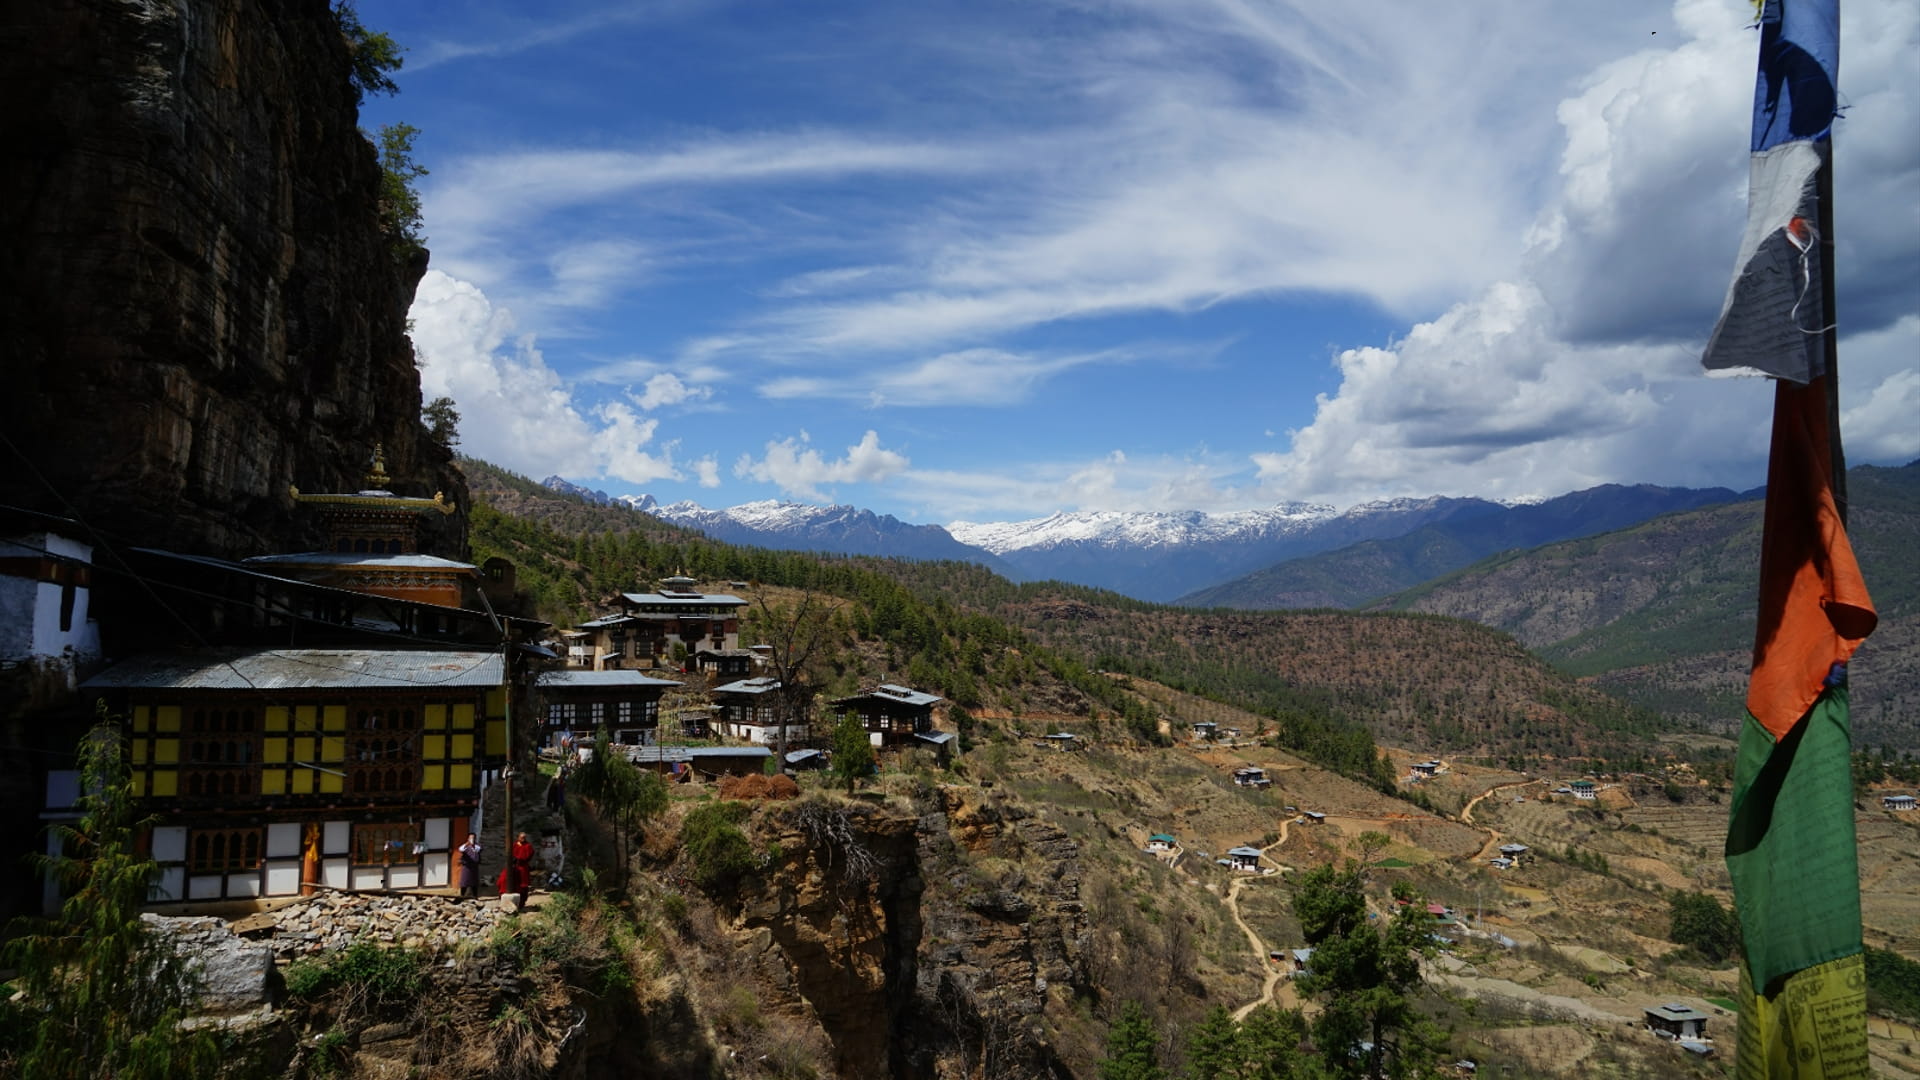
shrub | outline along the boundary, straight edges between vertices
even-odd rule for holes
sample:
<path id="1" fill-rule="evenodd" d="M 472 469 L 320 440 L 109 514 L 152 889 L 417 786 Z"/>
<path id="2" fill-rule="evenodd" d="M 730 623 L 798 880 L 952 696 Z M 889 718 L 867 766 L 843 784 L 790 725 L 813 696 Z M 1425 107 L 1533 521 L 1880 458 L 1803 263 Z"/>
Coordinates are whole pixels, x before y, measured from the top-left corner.
<path id="1" fill-rule="evenodd" d="M 717 801 L 701 804 L 688 813 L 682 827 L 682 846 L 692 864 L 692 876 L 704 888 L 714 890 L 731 886 L 753 866 L 753 852 L 747 837 L 736 825 L 747 816 L 747 809 L 741 802 Z"/>
<path id="2" fill-rule="evenodd" d="M 385 1009 L 413 1001 L 425 986 L 421 954 L 414 950 L 398 947 L 386 947 L 364 938 L 343 951 L 296 962 L 288 968 L 284 979 L 290 996 L 311 1002 L 339 990 L 353 1008 Z"/>

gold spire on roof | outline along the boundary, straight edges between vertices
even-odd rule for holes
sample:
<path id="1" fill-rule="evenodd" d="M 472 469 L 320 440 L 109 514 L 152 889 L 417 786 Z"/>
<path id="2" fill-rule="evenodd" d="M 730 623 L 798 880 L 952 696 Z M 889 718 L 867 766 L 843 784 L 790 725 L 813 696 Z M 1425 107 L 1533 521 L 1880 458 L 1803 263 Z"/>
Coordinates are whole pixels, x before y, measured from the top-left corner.
<path id="1" fill-rule="evenodd" d="M 383 444 L 376 442 L 369 471 L 365 475 L 365 482 L 371 490 L 385 490 L 391 479 L 385 471 Z"/>

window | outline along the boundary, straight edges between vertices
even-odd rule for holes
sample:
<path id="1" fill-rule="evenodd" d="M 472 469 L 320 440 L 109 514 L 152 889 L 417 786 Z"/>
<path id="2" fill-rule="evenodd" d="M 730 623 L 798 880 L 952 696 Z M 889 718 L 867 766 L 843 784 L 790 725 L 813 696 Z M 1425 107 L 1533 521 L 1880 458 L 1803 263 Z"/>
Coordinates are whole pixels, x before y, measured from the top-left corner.
<path id="1" fill-rule="evenodd" d="M 255 829 L 195 830 L 189 845 L 188 864 L 191 872 L 217 872 L 251 869 L 259 865 L 263 848 L 263 830 Z"/>
<path id="2" fill-rule="evenodd" d="M 419 823 L 355 825 L 353 829 L 351 849 L 352 861 L 358 864 L 388 864 L 398 862 L 412 862 L 417 858 L 412 849 L 421 839 Z"/>

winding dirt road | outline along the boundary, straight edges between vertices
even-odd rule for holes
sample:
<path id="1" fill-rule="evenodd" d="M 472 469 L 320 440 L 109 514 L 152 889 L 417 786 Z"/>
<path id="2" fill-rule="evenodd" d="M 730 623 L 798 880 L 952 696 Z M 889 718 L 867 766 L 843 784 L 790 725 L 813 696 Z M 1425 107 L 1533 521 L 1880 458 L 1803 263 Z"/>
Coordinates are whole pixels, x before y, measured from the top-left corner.
<path id="1" fill-rule="evenodd" d="M 1291 986 L 1286 986 L 1284 994 L 1276 993 L 1284 977 L 1284 969 L 1275 965 L 1269 958 L 1270 948 L 1243 919 L 1239 910 L 1238 897 L 1243 886 L 1251 881 L 1262 880 L 1262 876 L 1236 876 L 1229 886 L 1225 899 L 1231 917 L 1247 938 L 1259 964 L 1265 972 L 1265 980 L 1259 997 L 1235 1010 L 1232 1017 L 1236 1022 L 1241 1021 L 1254 1010 L 1279 998 L 1292 998 Z M 1278 839 L 1261 849 L 1263 855 L 1286 842 L 1293 819 L 1282 820 Z M 1290 1008 L 1291 1001 L 1283 1003 Z"/>

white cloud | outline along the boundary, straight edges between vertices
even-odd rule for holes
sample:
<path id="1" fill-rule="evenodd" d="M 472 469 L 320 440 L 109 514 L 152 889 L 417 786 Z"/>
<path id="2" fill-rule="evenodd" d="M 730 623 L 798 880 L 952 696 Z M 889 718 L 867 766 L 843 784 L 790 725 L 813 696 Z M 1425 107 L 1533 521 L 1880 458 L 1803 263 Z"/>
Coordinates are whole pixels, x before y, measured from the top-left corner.
<path id="1" fill-rule="evenodd" d="M 880 447 L 876 431 L 868 429 L 858 444 L 848 447 L 846 455 L 838 461 L 826 461 L 818 451 L 808 446 L 811 438 L 803 431 L 798 438 L 767 442 L 764 457 L 756 461 L 749 455 L 743 455 L 734 467 L 735 475 L 775 485 L 788 494 L 808 498 L 821 498 L 820 486 L 841 483 L 881 483 L 905 469 L 911 464 L 903 454 Z"/>
<path id="2" fill-rule="evenodd" d="M 721 484 L 718 461 L 714 456 L 708 455 L 692 462 L 690 466 L 695 474 L 700 487 L 709 489 L 718 488 Z"/>
<path id="3" fill-rule="evenodd" d="M 769 379 L 760 386 L 761 396 L 774 399 L 807 398 L 835 398 L 866 401 L 872 406 L 922 406 L 1007 405 L 1026 401 L 1048 378 L 1076 367 L 1103 362 L 1124 362 L 1146 350 L 1118 349 L 1087 353 L 1046 355 L 987 348 L 954 351 L 915 362 L 827 376 L 782 376 Z"/>
<path id="4" fill-rule="evenodd" d="M 1745 138 L 1753 64 L 1753 36 L 1739 29 L 1744 9 L 1726 0 L 1679 0 L 1675 14 L 1691 39 L 1604 64 L 1557 111 L 1566 136 L 1559 182 L 1532 228 L 1519 276 L 1462 301 L 1389 347 L 1346 350 L 1335 361 L 1342 384 L 1319 398 L 1313 422 L 1292 433 L 1288 452 L 1253 454 L 1259 484 L 1274 494 L 1348 502 L 1378 495 L 1446 493 L 1512 496 L 1551 494 L 1604 482 L 1758 483 L 1765 458 L 1769 389 L 1762 381 L 1704 379 L 1696 359 L 1726 286 L 1745 208 Z M 1875 228 L 1840 256 L 1843 328 L 1858 328 L 1841 342 L 1843 426 L 1854 460 L 1901 458 L 1920 450 L 1912 417 L 1920 390 L 1914 367 L 1920 316 L 1888 322 L 1900 308 L 1881 301 L 1887 277 L 1905 284 L 1905 311 L 1912 311 L 1912 275 L 1900 278 L 1901 261 L 1920 257 L 1920 229 Z M 1904 54 L 1880 43 L 1843 69 L 1842 86 L 1861 96 L 1836 136 L 1844 208 L 1850 146 L 1887 157 L 1856 183 L 1865 187 L 1920 168 L 1920 140 L 1911 126 L 1920 92 L 1901 74 Z M 1862 5 L 1844 43 L 1878 34 L 1920 45 L 1920 19 L 1909 5 Z M 1879 201 L 1897 219 L 1913 215 L 1913 199 Z"/>
<path id="5" fill-rule="evenodd" d="M 616 401 L 583 408 L 560 377 L 546 363 L 531 335 L 513 338 L 513 318 L 504 308 L 496 308 L 476 285 L 430 270 L 421 281 L 410 314 L 413 340 L 420 359 L 422 388 L 426 397 L 452 396 L 461 414 L 462 448 L 469 453 L 531 474 L 610 477 L 636 484 L 680 477 L 672 461 L 672 442 L 647 450 L 654 441 L 659 423 Z"/>
<path id="6" fill-rule="evenodd" d="M 1244 462 L 1204 451 L 1188 457 L 1129 454 L 1116 449 L 1095 459 L 1023 462 L 1018 468 L 969 470 L 910 469 L 895 484 L 917 503 L 938 508 L 943 520 L 982 519 L 1010 514 L 1045 514 L 1060 510 L 1175 511 L 1200 510 L 1216 512 L 1245 509 L 1271 500 L 1234 482 L 1245 473 Z"/>
<path id="7" fill-rule="evenodd" d="M 694 400 L 703 400 L 711 396 L 711 388 L 690 386 L 672 373 L 662 372 L 650 377 L 645 384 L 643 391 L 633 399 L 644 410 L 650 411 L 668 405 L 673 405 Z"/>

